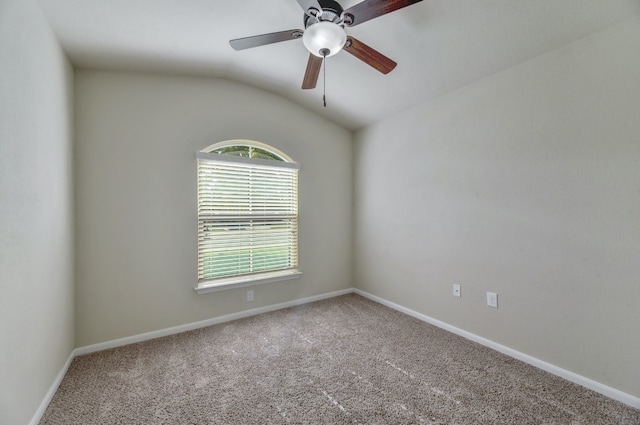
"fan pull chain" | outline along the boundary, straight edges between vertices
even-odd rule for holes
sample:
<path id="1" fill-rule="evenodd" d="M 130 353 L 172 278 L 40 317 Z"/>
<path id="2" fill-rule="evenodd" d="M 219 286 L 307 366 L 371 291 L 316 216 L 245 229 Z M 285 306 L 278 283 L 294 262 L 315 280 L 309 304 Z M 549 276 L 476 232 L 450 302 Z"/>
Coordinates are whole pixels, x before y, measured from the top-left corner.
<path id="1" fill-rule="evenodd" d="M 320 52 L 323 56 L 323 102 L 325 109 L 327 105 L 326 100 L 326 62 L 327 56 L 330 52 L 327 48 L 320 50 Z"/>
<path id="2" fill-rule="evenodd" d="M 323 63 L 324 61 L 323 70 L 323 100 L 324 106 L 326 109 L 327 104 L 326 103 L 326 58 L 325 56 Z"/>

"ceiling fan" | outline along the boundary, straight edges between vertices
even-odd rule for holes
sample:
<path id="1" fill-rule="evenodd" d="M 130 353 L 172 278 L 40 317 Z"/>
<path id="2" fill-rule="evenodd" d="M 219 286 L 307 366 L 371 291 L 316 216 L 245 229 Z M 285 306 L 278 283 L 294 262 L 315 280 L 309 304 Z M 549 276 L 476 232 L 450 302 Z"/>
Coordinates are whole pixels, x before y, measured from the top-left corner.
<path id="1" fill-rule="evenodd" d="M 372 48 L 346 33 L 345 27 L 352 27 L 383 15 L 414 4 L 423 0 L 365 0 L 345 10 L 335 0 L 297 0 L 304 11 L 304 24 L 305 30 L 295 29 L 231 40 L 230 45 L 236 50 L 241 50 L 291 40 L 302 38 L 303 43 L 310 53 L 305 74 L 302 85 L 302 89 L 313 89 L 316 85 L 323 60 L 344 50 L 384 74 L 388 73 L 396 67 L 397 63 Z"/>

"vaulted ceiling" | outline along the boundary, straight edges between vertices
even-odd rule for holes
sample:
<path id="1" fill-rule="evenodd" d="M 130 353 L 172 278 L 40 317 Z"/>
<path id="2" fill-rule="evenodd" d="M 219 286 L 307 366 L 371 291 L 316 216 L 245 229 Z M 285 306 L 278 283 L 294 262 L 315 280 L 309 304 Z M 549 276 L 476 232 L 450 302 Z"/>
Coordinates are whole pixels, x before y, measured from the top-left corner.
<path id="1" fill-rule="evenodd" d="M 309 54 L 299 39 L 236 52 L 228 44 L 231 39 L 291 29 L 303 29 L 303 10 L 295 0 L 37 0 L 73 64 L 78 67 L 167 72 L 184 74 L 224 77 L 277 93 L 349 129 L 357 129 L 390 115 L 460 88 L 473 82 L 561 47 L 640 13 L 640 0 L 427 0 L 348 29 L 348 33 L 399 63 L 389 75 L 383 75 L 346 52 L 327 59 L 326 76 L 327 108 L 322 105 L 322 77 L 316 89 L 302 91 L 301 84 Z M 357 4 L 360 0 L 344 0 L 340 3 L 345 9 Z"/>

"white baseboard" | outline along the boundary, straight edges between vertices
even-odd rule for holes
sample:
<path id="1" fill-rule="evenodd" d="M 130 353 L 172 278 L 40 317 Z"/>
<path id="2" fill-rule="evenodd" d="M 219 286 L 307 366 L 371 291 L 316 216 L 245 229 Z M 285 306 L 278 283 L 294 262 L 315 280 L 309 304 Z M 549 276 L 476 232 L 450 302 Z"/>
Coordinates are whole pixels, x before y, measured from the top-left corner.
<path id="1" fill-rule="evenodd" d="M 640 409 L 640 398 L 631 395 L 551 364 L 443 322 L 426 315 L 414 311 L 358 289 L 350 288 L 347 289 L 290 301 L 217 317 L 201 321 L 165 329 L 145 333 L 110 341 L 77 348 L 73 350 L 29 424 L 37 425 L 40 421 L 63 379 L 73 359 L 77 356 L 171 335 L 261 314 L 331 298 L 351 293 L 355 293 L 376 302 L 490 348 L 553 374 L 635 408 Z"/>
<path id="2" fill-rule="evenodd" d="M 82 355 L 122 346 L 180 333 L 214 325 L 252 316 L 322 300 L 355 292 L 353 288 L 347 289 L 323 294 L 276 304 L 243 311 L 213 318 L 201 321 L 164 329 L 131 336 L 119 339 L 82 347 L 75 349 L 75 355 Z"/>
<path id="3" fill-rule="evenodd" d="M 71 364 L 72 361 L 76 355 L 75 350 L 73 350 L 70 354 L 66 362 L 56 377 L 54 381 L 42 402 L 34 415 L 28 425 L 37 425 L 40 421 L 50 403 L 58 389 Z"/>
<path id="4" fill-rule="evenodd" d="M 587 388 L 610 398 L 621 402 L 636 409 L 640 409 L 640 398 L 634 396 L 554 365 L 518 351 L 472 333 L 461 329 L 436 319 L 381 298 L 358 289 L 354 289 L 355 293 L 376 302 L 450 332 L 458 335 L 487 347 L 524 362 L 562 378 Z"/>
<path id="5" fill-rule="evenodd" d="M 73 360 L 77 356 L 87 354 L 130 344 L 167 336 L 248 317 L 282 309 L 296 306 L 335 297 L 355 292 L 353 288 L 337 291 L 253 309 L 205 320 L 188 324 L 132 336 L 87 346 L 77 348 L 73 350 L 65 364 L 57 376 L 36 412 L 29 423 L 29 425 L 37 425 L 40 421 L 50 403 L 59 387 Z"/>

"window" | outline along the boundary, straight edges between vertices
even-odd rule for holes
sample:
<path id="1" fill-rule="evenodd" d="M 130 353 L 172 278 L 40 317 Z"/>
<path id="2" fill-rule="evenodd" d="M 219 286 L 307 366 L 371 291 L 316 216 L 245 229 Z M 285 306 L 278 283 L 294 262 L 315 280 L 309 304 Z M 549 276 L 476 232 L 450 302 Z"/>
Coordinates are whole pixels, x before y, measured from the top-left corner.
<path id="1" fill-rule="evenodd" d="M 243 286 L 269 281 L 296 277 L 300 274 L 298 270 L 298 173 L 299 165 L 285 154 L 270 146 L 252 141 L 231 141 L 215 144 L 197 154 L 198 218 L 198 292 L 207 292 L 223 288 Z"/>

